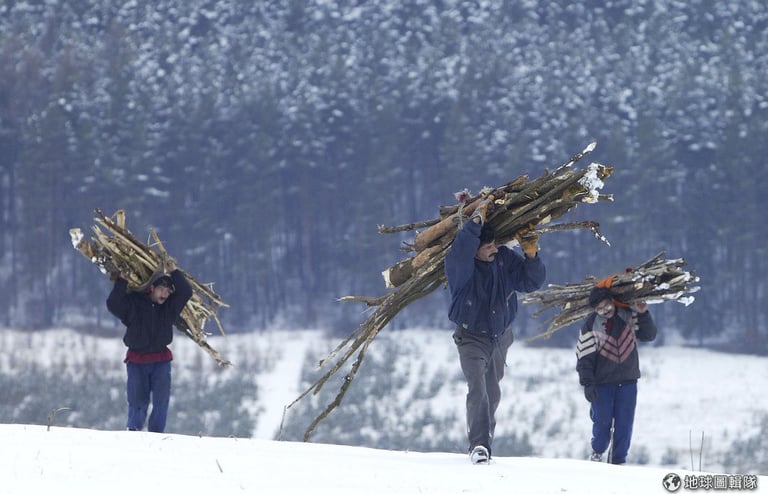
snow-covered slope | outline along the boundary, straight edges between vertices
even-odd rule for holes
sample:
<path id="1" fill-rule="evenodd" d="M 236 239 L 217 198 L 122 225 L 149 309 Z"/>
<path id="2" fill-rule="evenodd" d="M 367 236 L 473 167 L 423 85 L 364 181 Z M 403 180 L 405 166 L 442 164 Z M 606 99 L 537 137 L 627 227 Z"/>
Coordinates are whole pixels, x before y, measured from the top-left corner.
<path id="1" fill-rule="evenodd" d="M 643 377 L 640 382 L 637 415 L 629 462 L 667 469 L 705 470 L 735 474 L 766 473 L 761 467 L 749 472 L 726 460 L 736 444 L 756 437 L 768 410 L 768 375 L 765 371 L 768 359 L 678 347 L 653 347 L 645 345 L 640 348 Z M 344 404 L 317 428 L 313 442 L 397 449 L 461 453 L 464 447 L 464 384 L 449 331 L 442 330 L 383 331 L 374 344 Z M 293 407 L 284 417 L 284 409 L 308 384 L 300 381 L 337 341 L 319 330 L 297 331 L 264 331 L 209 339 L 213 346 L 234 362 L 233 368 L 220 369 L 192 342 L 182 337 L 174 341 L 174 377 L 179 396 L 185 380 L 211 380 L 213 389 L 234 377 L 256 381 L 257 388 L 240 389 L 220 404 L 207 402 L 207 413 L 236 405 L 248 411 L 252 439 L 275 440 L 283 421 L 303 430 L 316 415 Z M 527 456 L 580 460 L 587 457 L 590 432 L 588 406 L 577 383 L 574 352 L 570 349 L 530 348 L 517 341 L 510 350 L 501 406 L 498 413 L 496 456 L 519 456 L 503 452 L 511 438 L 525 436 L 531 447 Z M 24 376 L 33 368 L 70 376 L 74 382 L 111 375 L 111 388 L 104 387 L 103 393 L 117 403 L 114 419 L 86 423 L 76 409 L 57 416 L 54 425 L 113 430 L 122 421 L 123 347 L 119 337 L 99 338 L 62 330 L 25 333 L 8 329 L 0 331 L 0 376 Z M 395 387 L 388 389 L 382 384 L 371 385 L 372 379 L 385 373 Z M 44 419 L 33 422 L 5 417 L 0 422 L 46 425 Z M 326 385 L 330 393 L 336 393 L 342 373 Z M 395 444 L 381 441 L 394 436 L 395 429 L 405 440 Z M 218 435 L 202 427 L 183 434 Z M 431 438 L 442 445 L 425 449 Z M 378 421 L 371 421 L 371 410 L 379 414 Z M 97 393 L 102 384 L 90 381 Z M 50 408 L 63 405 L 51 400 Z M 282 439 L 298 439 L 283 433 Z"/>
<path id="2" fill-rule="evenodd" d="M 664 493 L 662 481 L 672 470 L 634 466 L 618 467 L 581 460 L 526 458 L 498 458 L 489 466 L 472 466 L 465 455 L 449 453 L 424 453 L 379 450 L 357 447 L 250 439 L 216 438 L 120 431 L 106 431 L 22 425 L 1 425 L 0 436 L 3 446 L 0 450 L 0 492 L 11 494 L 34 492 L 55 492 L 59 494 L 162 492 L 192 493 L 205 492 L 230 493 L 241 492 L 264 493 L 399 493 L 481 493 L 486 494 L 518 492 L 528 494 L 641 494 Z M 760 477 L 753 480 L 764 486 L 768 478 Z M 683 480 L 690 472 L 678 471 Z"/>

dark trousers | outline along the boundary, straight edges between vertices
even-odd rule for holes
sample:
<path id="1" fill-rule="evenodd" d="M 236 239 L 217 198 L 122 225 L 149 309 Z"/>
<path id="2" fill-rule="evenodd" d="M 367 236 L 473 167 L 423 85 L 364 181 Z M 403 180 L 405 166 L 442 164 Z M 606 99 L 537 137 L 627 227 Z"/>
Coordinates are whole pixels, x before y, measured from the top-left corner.
<path id="1" fill-rule="evenodd" d="M 608 448 L 611 438 L 611 430 L 612 422 L 614 428 L 613 439 L 612 464 L 625 464 L 631 441 L 637 396 L 637 383 L 627 383 L 623 384 L 597 384 L 598 398 L 590 405 L 590 417 L 593 423 L 591 444 L 593 451 L 602 454 Z"/>
<path id="2" fill-rule="evenodd" d="M 148 431 L 153 432 L 164 432 L 168 413 L 171 387 L 171 361 L 154 363 L 142 364 L 127 362 L 127 390 L 128 414 L 127 429 L 140 431 L 144 428 L 151 399 L 152 409 L 148 423 Z"/>
<path id="3" fill-rule="evenodd" d="M 504 375 L 507 352 L 514 339 L 511 329 L 507 330 L 498 341 L 492 341 L 489 337 L 457 328 L 453 336 L 459 355 L 460 365 L 468 386 L 466 402 L 469 450 L 479 445 L 486 446 L 490 454 L 496 423 L 495 414 L 499 404 L 501 395 L 500 382 Z"/>

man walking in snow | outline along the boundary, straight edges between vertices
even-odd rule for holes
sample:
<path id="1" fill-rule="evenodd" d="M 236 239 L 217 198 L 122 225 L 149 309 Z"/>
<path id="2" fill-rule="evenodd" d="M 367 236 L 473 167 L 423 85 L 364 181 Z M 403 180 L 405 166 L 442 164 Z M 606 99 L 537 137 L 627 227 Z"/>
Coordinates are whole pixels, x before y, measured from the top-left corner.
<path id="1" fill-rule="evenodd" d="M 128 348 L 125 359 L 127 371 L 128 430 L 142 430 L 147 419 L 149 404 L 152 403 L 152 410 L 148 423 L 148 431 L 153 432 L 164 432 L 171 393 L 171 363 L 173 356 L 168 346 L 173 338 L 173 326 L 193 292 L 183 273 L 177 269 L 176 262 L 172 257 L 163 262 L 162 269 L 153 275 L 144 292 L 128 291 L 128 283 L 123 277 L 115 277 L 115 282 L 107 301 L 108 310 L 127 327 L 123 340 Z"/>
<path id="2" fill-rule="evenodd" d="M 610 461 L 614 464 L 624 464 L 630 447 L 637 396 L 637 381 L 640 375 L 637 341 L 647 342 L 655 340 L 657 329 L 645 302 L 637 303 L 632 306 L 619 302 L 605 283 L 600 283 L 590 291 L 589 304 L 594 310 L 587 318 L 581 330 L 576 349 L 579 380 L 584 389 L 584 396 L 590 404 L 590 417 L 593 423 L 591 445 L 593 452 L 590 459 L 594 461 L 602 461 L 602 456 L 611 441 L 611 430 L 613 426 L 613 443 Z"/>
<path id="3" fill-rule="evenodd" d="M 502 245 L 497 247 L 494 228 L 485 221 L 489 200 L 485 199 L 458 232 L 445 261 L 445 270 L 451 297 L 449 318 L 456 326 L 453 337 L 458 350 L 460 364 L 468 386 L 466 402 L 469 449 L 471 461 L 476 464 L 488 462 L 491 458 L 492 442 L 496 423 L 495 414 L 501 395 L 500 382 L 503 377 L 507 352 L 514 338 L 510 325 L 516 316 L 517 308 L 516 291 L 531 292 L 541 287 L 545 278 L 545 266 L 538 254 L 538 236 L 532 232 L 525 236 L 517 236 L 525 255 L 521 255 Z"/>

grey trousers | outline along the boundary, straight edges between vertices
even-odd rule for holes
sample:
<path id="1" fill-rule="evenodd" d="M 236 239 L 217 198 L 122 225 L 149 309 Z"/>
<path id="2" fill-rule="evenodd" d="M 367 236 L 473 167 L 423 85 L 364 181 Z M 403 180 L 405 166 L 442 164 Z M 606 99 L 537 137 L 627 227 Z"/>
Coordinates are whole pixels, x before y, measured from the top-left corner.
<path id="1" fill-rule="evenodd" d="M 514 339 L 512 330 L 508 328 L 499 340 L 494 342 L 488 337 L 458 327 L 452 335 L 458 350 L 461 368 L 467 382 L 468 390 L 466 401 L 468 437 L 470 452 L 475 446 L 483 445 L 491 451 L 494 432 L 496 424 L 495 413 L 498 407 L 501 395 L 500 382 L 504 375 L 507 352 Z"/>

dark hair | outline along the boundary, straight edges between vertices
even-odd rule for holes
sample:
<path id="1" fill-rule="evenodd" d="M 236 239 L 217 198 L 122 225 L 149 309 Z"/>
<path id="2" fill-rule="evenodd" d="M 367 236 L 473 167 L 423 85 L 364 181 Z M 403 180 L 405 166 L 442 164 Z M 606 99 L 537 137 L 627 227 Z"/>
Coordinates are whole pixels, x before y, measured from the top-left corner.
<path id="1" fill-rule="evenodd" d="M 589 307 L 595 308 L 598 304 L 604 300 L 608 299 L 612 300 L 614 299 L 614 295 L 610 288 L 604 287 L 595 287 L 590 290 L 589 296 Z"/>
<path id="2" fill-rule="evenodd" d="M 152 282 L 152 286 L 156 287 L 159 286 L 164 286 L 168 288 L 172 291 L 174 290 L 174 286 L 173 279 L 169 275 L 163 274 L 165 275 L 160 276 Z"/>
<path id="3" fill-rule="evenodd" d="M 496 237 L 496 231 L 494 227 L 488 223 L 484 223 L 481 229 L 480 235 L 479 237 L 481 245 L 489 243 L 495 241 Z"/>

